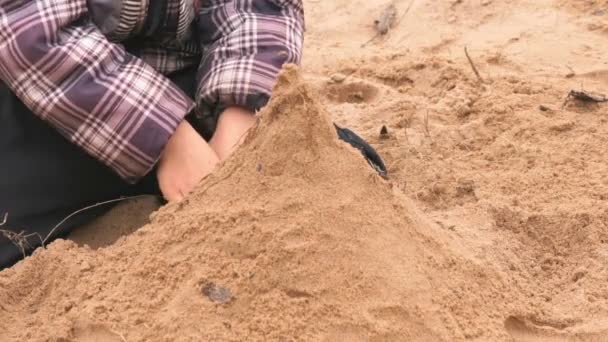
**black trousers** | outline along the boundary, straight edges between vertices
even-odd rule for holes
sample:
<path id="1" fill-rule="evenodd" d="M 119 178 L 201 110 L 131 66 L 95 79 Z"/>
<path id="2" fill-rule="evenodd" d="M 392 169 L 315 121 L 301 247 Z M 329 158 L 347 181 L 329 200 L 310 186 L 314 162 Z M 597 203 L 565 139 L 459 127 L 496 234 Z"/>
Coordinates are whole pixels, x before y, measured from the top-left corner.
<path id="1" fill-rule="evenodd" d="M 0 224 L 7 217 L 6 221 L 0 228 L 0 270 L 12 265 L 41 245 L 41 242 L 59 222 L 75 211 L 97 203 L 122 197 L 143 194 L 160 194 L 154 172 L 151 172 L 137 184 L 131 185 L 126 183 L 108 168 L 60 135 L 51 127 L 38 118 L 0 81 Z M 72 229 L 97 217 L 111 208 L 107 205 L 87 210 L 72 217 L 60 226 L 47 241 L 66 236 Z M 192 96 L 194 92 L 194 70 L 187 70 L 171 76 L 172 80 Z"/>

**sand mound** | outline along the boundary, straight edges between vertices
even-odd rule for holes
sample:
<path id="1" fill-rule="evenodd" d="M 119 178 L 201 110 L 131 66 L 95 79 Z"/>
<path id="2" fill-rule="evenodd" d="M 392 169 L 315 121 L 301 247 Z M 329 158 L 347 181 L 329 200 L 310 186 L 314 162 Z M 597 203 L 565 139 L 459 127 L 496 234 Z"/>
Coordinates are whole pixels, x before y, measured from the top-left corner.
<path id="1" fill-rule="evenodd" d="M 426 326 L 434 321 L 420 318 L 430 306 L 428 291 L 433 289 L 425 275 L 429 248 L 438 248 L 436 244 L 418 232 L 407 202 L 394 194 L 390 185 L 375 174 L 356 151 L 338 140 L 326 114 L 293 68 L 288 68 L 281 77 L 273 100 L 260 116 L 259 123 L 247 138 L 244 147 L 217 172 L 204 181 L 194 195 L 182 203 L 168 206 L 157 213 L 150 224 L 112 246 L 94 251 L 76 246 L 73 242 L 59 241 L 0 275 L 0 341 L 46 340 L 67 341 L 127 341 L 246 340 L 376 340 L 435 339 L 435 332 Z"/>
<path id="2" fill-rule="evenodd" d="M 585 187 L 568 164 L 588 162 L 586 180 L 601 179 L 601 144 L 590 144 L 586 139 L 599 139 L 608 128 L 602 124 L 603 107 L 584 108 L 573 102 L 562 111 L 541 112 L 537 103 L 562 104 L 560 90 L 514 76 L 479 85 L 467 68 L 440 58 L 411 61 L 404 55 L 375 58 L 381 67 L 373 68 L 368 60 L 346 62 L 336 71 L 351 75 L 345 80 L 304 81 L 292 66 L 282 74 L 272 100 L 239 151 L 182 203 L 165 207 L 153 215 L 151 223 L 104 249 L 79 248 L 73 241 L 58 241 L 0 275 L 0 341 L 276 341 L 291 340 L 314 341 L 602 341 L 607 334 L 605 277 L 608 272 L 601 262 L 606 239 L 606 209 L 599 204 L 606 199 L 592 196 L 602 187 Z M 393 180 L 385 181 L 373 171 L 358 152 L 337 139 L 325 107 L 339 120 L 354 122 L 353 105 L 371 110 L 360 128 L 387 158 Z M 389 125 L 390 139 L 378 140 L 376 128 L 382 122 Z M 576 205 L 560 205 L 559 194 L 581 197 Z M 574 135 L 578 130 L 596 129 L 594 136 Z M 557 170 L 575 181 L 569 183 L 555 175 Z M 573 152 L 584 149 L 588 155 L 582 159 Z M 563 146 L 563 138 L 570 136 L 568 146 Z"/>

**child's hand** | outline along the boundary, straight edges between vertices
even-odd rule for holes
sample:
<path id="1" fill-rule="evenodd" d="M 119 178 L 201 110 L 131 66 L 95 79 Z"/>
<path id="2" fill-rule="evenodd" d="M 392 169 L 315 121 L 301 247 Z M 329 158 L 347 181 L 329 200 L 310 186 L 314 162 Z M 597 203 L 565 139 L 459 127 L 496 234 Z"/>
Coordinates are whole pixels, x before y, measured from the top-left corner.
<path id="1" fill-rule="evenodd" d="M 168 142 L 164 150 L 158 165 L 157 176 L 161 191 L 166 200 L 171 201 L 180 201 L 189 193 L 193 190 L 200 180 L 212 172 L 219 160 L 216 154 L 199 134 L 194 129 L 187 121 L 183 121 L 178 127 L 173 135 Z"/>

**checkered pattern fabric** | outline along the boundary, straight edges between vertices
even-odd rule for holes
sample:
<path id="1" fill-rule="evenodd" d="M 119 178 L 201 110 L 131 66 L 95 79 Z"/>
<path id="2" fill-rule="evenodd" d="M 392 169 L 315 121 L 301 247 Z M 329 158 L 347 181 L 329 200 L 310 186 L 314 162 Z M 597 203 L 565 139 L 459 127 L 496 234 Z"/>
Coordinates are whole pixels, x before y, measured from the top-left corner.
<path id="1" fill-rule="evenodd" d="M 209 116 L 226 107 L 236 105 L 256 110 L 266 103 L 279 70 L 284 63 L 296 63 L 300 61 L 304 28 L 304 21 L 301 0 L 202 0 L 115 0 L 106 0 L 100 5 L 98 0 L 0 0 L 0 78 L 34 113 L 54 127 L 68 139 L 111 168 L 129 182 L 135 182 L 149 171 L 157 161 L 167 141 L 183 118 L 198 104 L 198 115 Z M 197 102 L 185 94 L 163 75 L 199 64 Z"/>

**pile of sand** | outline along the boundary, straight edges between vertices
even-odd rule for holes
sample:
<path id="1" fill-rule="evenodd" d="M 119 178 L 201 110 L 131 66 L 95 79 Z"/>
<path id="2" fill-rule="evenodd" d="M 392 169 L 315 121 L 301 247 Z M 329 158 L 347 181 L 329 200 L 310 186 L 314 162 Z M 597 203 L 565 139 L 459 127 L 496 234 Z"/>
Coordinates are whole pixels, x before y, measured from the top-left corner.
<path id="1" fill-rule="evenodd" d="M 160 209 L 150 224 L 107 248 L 94 251 L 77 247 L 73 242 L 59 241 L 0 275 L 0 340 L 114 341 L 247 340 L 399 340 L 405 338 L 434 338 L 443 334 L 438 317 L 425 316 L 433 306 L 434 285 L 428 276 L 429 268 L 450 268 L 450 261 L 441 257 L 439 244 L 420 232 L 425 224 L 416 220 L 408 202 L 393 192 L 390 185 L 375 174 L 357 152 L 338 140 L 326 114 L 292 67 L 281 76 L 273 101 L 261 114 L 259 123 L 237 154 L 205 181 L 187 201 Z"/>

